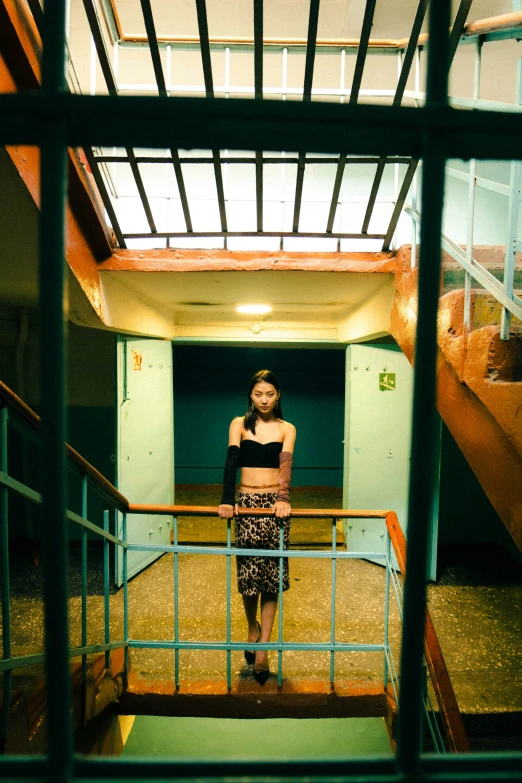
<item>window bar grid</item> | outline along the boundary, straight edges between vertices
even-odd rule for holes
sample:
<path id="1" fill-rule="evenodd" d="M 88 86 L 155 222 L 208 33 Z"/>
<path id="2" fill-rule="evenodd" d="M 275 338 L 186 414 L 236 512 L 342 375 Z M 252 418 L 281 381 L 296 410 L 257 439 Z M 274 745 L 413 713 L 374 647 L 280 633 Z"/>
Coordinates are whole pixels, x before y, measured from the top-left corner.
<path id="1" fill-rule="evenodd" d="M 179 643 L 179 554 L 176 548 L 174 552 L 174 640 L 176 645 Z M 175 659 L 175 689 L 178 690 L 180 685 L 179 676 L 179 648 L 176 646 L 174 655 Z M 178 516 L 173 516 L 173 538 L 174 546 L 178 548 Z"/>
<path id="2" fill-rule="evenodd" d="M 87 647 L 87 601 L 88 563 L 87 540 L 87 528 L 83 526 L 81 530 L 81 647 Z M 81 664 L 82 677 L 81 686 L 82 691 L 81 695 L 82 715 L 85 715 L 85 711 L 87 688 L 87 656 L 83 653 Z M 88 515 L 88 487 L 86 474 L 81 475 L 81 516 L 86 520 Z"/>
<path id="3" fill-rule="evenodd" d="M 3 482 L 0 486 L 0 562 L 1 572 L 3 636 L 2 641 L 2 657 L 8 660 L 11 656 L 11 621 L 10 598 L 9 563 L 8 498 L 8 488 Z M 3 672 L 3 692 L 2 707 L 0 717 L 0 754 L 4 753 L 8 725 L 12 687 L 12 670 L 8 669 Z M 0 411 L 0 471 L 6 475 L 8 470 L 7 437 L 8 410 L 4 406 Z"/>
<path id="4" fill-rule="evenodd" d="M 350 95 L 349 103 L 353 104 L 357 103 L 367 54 L 376 3 L 376 0 L 367 0 L 365 10 L 360 40 Z M 339 201 L 339 197 L 347 158 L 346 154 L 342 153 L 339 156 L 327 225 L 327 232 L 332 232 Z M 344 89 L 344 73 L 345 51 L 343 48 L 341 55 L 341 61 L 342 65 L 341 74 L 341 89 Z"/>
<path id="5" fill-rule="evenodd" d="M 426 579 L 428 556 L 428 534 L 435 489 L 434 478 L 436 471 L 437 414 L 435 402 L 436 376 L 436 330 L 441 260 L 441 236 L 444 193 L 445 137 L 429 130 L 424 136 L 423 149 L 424 168 L 422 198 L 423 204 L 431 203 L 430 211 L 425 210 L 421 224 L 421 249 L 418 283 L 419 304 L 416 337 L 412 430 L 411 465 L 408 510 L 407 566 L 405 580 L 404 618 L 401 651 L 401 691 L 398 729 L 399 735 L 396 760 L 402 774 L 417 774 L 419 769 L 420 723 L 420 701 L 426 601 Z M 450 0 L 430 4 L 428 64 L 426 105 L 440 107 L 448 105 L 448 68 L 439 68 L 440 61 L 448 63 L 449 41 Z"/>
<path id="6" fill-rule="evenodd" d="M 91 31 L 92 35 L 94 39 L 99 61 L 109 94 L 118 95 L 118 88 L 107 51 L 100 27 L 98 15 L 93 0 L 83 0 L 85 10 Z M 151 232 L 156 234 L 156 228 L 152 213 L 139 168 L 135 156 L 134 150 L 130 147 L 125 147 L 127 156 L 133 175 L 147 220 Z"/>
<path id="7" fill-rule="evenodd" d="M 205 0 L 196 0 L 196 5 L 202 62 L 206 96 L 208 98 L 214 98 L 214 92 L 211 57 L 206 6 Z M 221 226 L 221 232 L 227 232 L 227 222 L 223 181 L 220 159 L 220 152 L 213 148 L 212 153 L 217 194 Z"/>
<path id="8" fill-rule="evenodd" d="M 103 553 L 104 557 L 103 564 L 103 578 L 104 600 L 104 643 L 109 646 L 111 637 L 110 626 L 110 599 L 109 580 L 110 576 L 109 563 L 110 548 L 109 550 L 109 540 L 105 537 L 103 540 Z M 109 511 L 104 509 L 103 516 L 103 529 L 105 533 L 109 533 Z M 110 670 L 111 664 L 111 656 L 110 649 L 105 650 L 105 668 Z"/>
<path id="9" fill-rule="evenodd" d="M 401 72 L 392 104 L 394 106 L 400 106 L 402 100 L 413 61 L 427 8 L 428 0 L 420 0 L 417 9 L 412 29 L 403 61 Z M 369 199 L 362 226 L 362 233 L 366 235 L 370 223 L 382 178 L 387 160 L 387 156 L 383 155 L 379 159 L 372 186 Z"/>
<path id="10" fill-rule="evenodd" d="M 308 28 L 306 52 L 304 84 L 303 91 L 303 101 L 307 102 L 311 100 L 311 94 L 315 61 L 316 46 L 320 0 L 310 0 L 309 21 Z M 300 152 L 298 158 L 298 162 L 292 232 L 298 233 L 306 160 L 306 152 Z"/>
<path id="11" fill-rule="evenodd" d="M 231 553 L 230 555 L 231 545 L 231 519 L 227 519 L 227 548 L 229 552 L 226 556 L 227 560 L 227 569 L 226 578 L 227 582 L 226 586 L 227 590 L 227 602 L 226 625 L 226 634 L 227 644 L 230 644 L 231 640 Z M 231 651 L 229 648 L 226 655 L 227 665 L 227 689 L 229 693 L 232 689 L 231 672 Z"/>
<path id="12" fill-rule="evenodd" d="M 140 0 L 153 67 L 158 88 L 158 94 L 162 96 L 168 96 L 165 80 L 154 22 L 150 0 Z M 179 151 L 175 148 L 171 148 L 170 150 L 184 218 L 188 234 L 192 232 L 192 224 L 184 180 L 179 157 Z"/>
<path id="13" fill-rule="evenodd" d="M 330 636 L 331 646 L 335 645 L 335 632 L 336 588 L 337 536 L 336 518 L 332 518 L 332 550 L 331 573 L 331 631 Z M 333 649 L 330 652 L 330 686 L 332 691 L 334 690 L 335 670 L 335 653 Z"/>
<path id="14" fill-rule="evenodd" d="M 53 654 L 45 656 L 49 777 L 58 780 L 67 779 L 71 772 L 73 748 L 70 714 L 72 704 L 69 659 L 68 604 L 68 556 L 66 510 L 65 447 L 66 438 L 64 320 L 63 311 L 65 272 L 65 213 L 67 181 L 65 118 L 56 113 L 41 120 L 40 200 L 41 206 L 39 221 L 39 292 L 41 415 L 42 550 L 45 644 L 48 651 L 52 646 Z M 65 59 L 65 0 L 57 0 L 46 5 L 43 29 L 42 92 L 48 101 L 66 94 Z"/>

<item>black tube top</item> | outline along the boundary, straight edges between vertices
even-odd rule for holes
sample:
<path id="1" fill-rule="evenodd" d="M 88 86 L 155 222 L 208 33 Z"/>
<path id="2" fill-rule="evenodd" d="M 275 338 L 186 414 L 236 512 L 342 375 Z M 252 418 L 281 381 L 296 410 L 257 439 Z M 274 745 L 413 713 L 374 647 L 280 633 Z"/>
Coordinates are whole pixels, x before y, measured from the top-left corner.
<path id="1" fill-rule="evenodd" d="M 283 442 L 270 442 L 263 444 L 251 439 L 243 439 L 240 444 L 239 467 L 246 467 L 273 468 L 279 468 L 279 455 L 282 450 Z"/>

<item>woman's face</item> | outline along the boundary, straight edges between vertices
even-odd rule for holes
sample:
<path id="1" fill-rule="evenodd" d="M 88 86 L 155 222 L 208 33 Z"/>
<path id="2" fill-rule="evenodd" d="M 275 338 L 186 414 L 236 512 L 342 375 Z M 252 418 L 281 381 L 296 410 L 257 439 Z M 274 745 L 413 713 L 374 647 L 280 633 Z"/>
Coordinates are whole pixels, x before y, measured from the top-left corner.
<path id="1" fill-rule="evenodd" d="M 255 384 L 251 393 L 251 398 L 256 409 L 264 414 L 269 413 L 275 408 L 279 395 L 275 387 L 272 384 L 262 381 Z"/>

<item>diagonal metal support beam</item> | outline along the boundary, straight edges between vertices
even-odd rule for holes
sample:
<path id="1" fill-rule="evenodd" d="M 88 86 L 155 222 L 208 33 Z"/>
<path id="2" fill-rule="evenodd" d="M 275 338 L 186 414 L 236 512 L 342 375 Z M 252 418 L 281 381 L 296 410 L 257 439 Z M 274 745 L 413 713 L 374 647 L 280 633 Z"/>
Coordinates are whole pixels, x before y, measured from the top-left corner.
<path id="1" fill-rule="evenodd" d="M 126 243 L 109 194 L 106 187 L 104 179 L 99 169 L 99 163 L 96 159 L 90 146 L 85 146 L 84 150 L 88 163 L 101 196 L 102 200 L 118 242 L 119 246 L 124 249 L 127 247 Z"/>
<path id="2" fill-rule="evenodd" d="M 412 158 L 409 164 L 399 193 L 397 199 L 383 243 L 383 252 L 388 252 L 393 236 L 409 190 L 419 162 L 419 158 Z"/>
<path id="3" fill-rule="evenodd" d="M 159 95 L 164 96 L 168 96 L 163 70 L 157 37 L 154 22 L 150 0 L 140 0 L 146 29 L 155 76 L 157 82 Z M 188 201 L 178 149 L 170 148 L 171 155 L 183 212 L 186 228 L 189 233 L 193 231 Z"/>
<path id="4" fill-rule="evenodd" d="M 101 31 L 98 15 L 93 0 L 83 0 L 85 10 L 94 41 L 100 64 L 109 93 L 115 95 L 119 94 L 116 81 Z M 152 213 L 139 168 L 132 148 L 126 147 L 126 152 L 129 162 L 151 232 L 156 233 L 156 228 Z M 109 213 L 108 203 L 104 204 Z"/>
<path id="5" fill-rule="evenodd" d="M 404 57 L 400 75 L 392 106 L 400 106 L 404 93 L 424 20 L 428 4 L 428 0 L 420 0 L 418 5 L 407 48 Z M 362 232 L 367 233 L 369 225 L 373 212 L 386 163 L 386 157 L 382 155 L 379 161 L 377 167 L 372 185 L 370 196 L 362 226 Z"/>
<path id="6" fill-rule="evenodd" d="M 303 101 L 310 101 L 313 80 L 317 35 L 320 0 L 310 0 L 309 22 L 308 29 L 306 54 Z M 296 183 L 293 222 L 292 232 L 298 232 L 306 159 L 306 153 L 300 153 L 299 158 Z"/>
<path id="7" fill-rule="evenodd" d="M 254 0 L 254 67 L 255 89 L 255 100 L 263 100 L 263 0 Z M 257 231 L 262 233 L 263 229 L 263 151 L 256 151 L 255 155 L 256 193 L 256 213 Z"/>
<path id="8" fill-rule="evenodd" d="M 196 0 L 196 5 L 203 71 L 206 94 L 206 98 L 214 98 L 214 93 L 210 47 L 206 6 L 206 0 Z M 227 221 L 224 192 L 222 172 L 220 160 L 220 155 L 218 150 L 212 150 L 212 154 L 221 226 L 223 232 L 227 232 Z"/>
<path id="9" fill-rule="evenodd" d="M 360 42 L 356 62 L 349 103 L 357 103 L 368 47 L 376 4 L 376 0 L 367 0 L 366 4 Z M 339 157 L 327 225 L 327 232 L 332 232 L 346 163 L 347 155 L 343 152 Z"/>
<path id="10" fill-rule="evenodd" d="M 458 47 L 459 43 L 467 18 L 473 0 L 461 0 L 451 32 L 448 50 L 448 70 L 450 68 Z"/>

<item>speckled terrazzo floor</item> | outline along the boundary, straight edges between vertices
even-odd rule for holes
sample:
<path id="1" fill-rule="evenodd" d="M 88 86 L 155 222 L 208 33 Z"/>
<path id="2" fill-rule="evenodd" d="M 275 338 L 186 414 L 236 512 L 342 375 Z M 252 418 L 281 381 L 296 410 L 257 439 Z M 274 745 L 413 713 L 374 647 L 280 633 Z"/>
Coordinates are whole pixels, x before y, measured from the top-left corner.
<path id="1" fill-rule="evenodd" d="M 430 609 L 462 713 L 522 712 L 522 579 L 519 566 L 492 551 L 487 558 L 458 556 L 442 565 L 439 582 L 429 587 Z M 180 639 L 215 641 L 225 637 L 226 575 L 225 557 L 185 555 L 180 556 Z M 384 572 L 380 567 L 364 561 L 345 561 L 337 564 L 336 638 L 341 641 L 381 642 L 383 635 Z M 299 641 L 328 641 L 330 632 L 330 560 L 294 559 L 291 565 L 291 587 L 284 599 L 284 639 Z M 167 554 L 129 583 L 130 638 L 160 640 L 173 638 L 173 557 Z M 11 557 L 11 599 L 13 655 L 40 653 L 42 646 L 41 570 L 32 566 L 26 553 L 14 551 Z M 223 652 L 181 651 L 180 656 L 180 677 L 185 686 L 224 681 L 226 656 Z M 132 650 L 132 670 L 135 681 L 165 684 L 166 691 L 172 687 L 174 664 L 172 652 L 157 650 Z M 103 641 L 102 553 L 89 549 L 88 644 Z M 286 680 L 329 681 L 329 656 L 321 652 L 287 652 L 283 658 L 283 675 Z M 337 654 L 336 659 L 336 679 L 377 684 L 382 678 L 382 657 L 375 653 Z M 70 621 L 72 645 L 80 644 L 81 614 L 79 550 L 73 547 L 70 559 Z M 192 518 L 180 522 L 180 540 L 217 540 L 223 539 L 224 523 Z M 341 507 L 340 491 L 295 489 L 293 499 L 295 507 Z M 330 522 L 294 521 L 293 541 L 328 541 Z M 240 597 L 235 590 L 235 569 L 232 563 L 232 640 L 244 639 L 245 625 Z M 111 588 L 111 636 L 114 641 L 122 637 L 122 592 Z M 214 505 L 219 488 L 210 487 L 196 497 L 187 488 L 178 490 L 176 502 Z M 240 652 L 232 654 L 232 675 L 235 689 L 253 680 Z M 26 690 L 41 676 L 41 667 L 32 667 L 17 674 L 15 680 Z M 395 657 L 399 660 L 400 624 L 392 603 L 390 630 Z M 277 669 L 277 654 L 271 654 L 271 669 Z"/>

